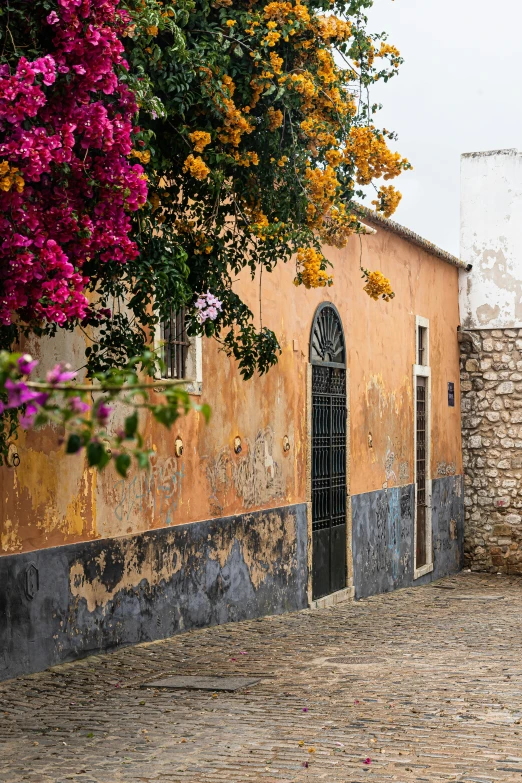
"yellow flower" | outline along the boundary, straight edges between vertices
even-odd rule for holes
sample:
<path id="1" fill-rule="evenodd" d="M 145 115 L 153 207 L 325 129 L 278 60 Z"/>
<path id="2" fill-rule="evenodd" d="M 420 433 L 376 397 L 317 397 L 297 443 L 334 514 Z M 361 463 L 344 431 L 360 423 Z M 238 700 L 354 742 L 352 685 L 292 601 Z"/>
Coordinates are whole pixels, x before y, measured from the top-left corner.
<path id="1" fill-rule="evenodd" d="M 234 27 L 236 24 L 236 20 L 234 20 L 230 19 L 226 21 L 226 26 L 228 26 L 230 28 Z"/>
<path id="2" fill-rule="evenodd" d="M 297 254 L 297 261 L 298 275 L 294 283 L 297 285 L 301 283 L 308 289 L 329 286 L 333 284 L 333 278 L 326 273 L 326 260 L 322 254 L 313 248 L 307 248 L 299 247 Z"/>
<path id="3" fill-rule="evenodd" d="M 155 25 L 151 25 L 147 27 L 146 26 L 146 30 L 147 34 L 154 37 L 158 35 L 158 27 Z"/>
<path id="4" fill-rule="evenodd" d="M 377 132 L 374 126 L 351 127 L 345 155 L 348 161 L 353 162 L 357 170 L 357 183 L 367 185 L 374 179 L 382 178 L 389 180 L 399 175 L 403 170 L 410 169 L 411 165 L 407 159 L 401 158 L 400 153 L 392 153 L 388 147 L 383 135 Z"/>
<path id="5" fill-rule="evenodd" d="M 8 161 L 2 161 L 0 164 L 0 190 L 6 192 L 10 191 L 13 187 L 19 194 L 23 191 L 25 184 L 23 177 L 18 173 L 19 169 L 10 165 Z"/>
<path id="6" fill-rule="evenodd" d="M 262 44 L 266 44 L 270 47 L 274 47 L 278 41 L 281 37 L 280 32 L 270 31 L 261 41 Z"/>
<path id="7" fill-rule="evenodd" d="M 267 114 L 268 120 L 268 124 L 269 130 L 274 131 L 282 125 L 283 121 L 283 115 L 280 110 L 276 110 L 272 107 L 269 107 Z"/>
<path id="8" fill-rule="evenodd" d="M 186 159 L 183 167 L 183 171 L 192 174 L 190 175 L 199 180 L 206 180 L 211 170 L 206 165 L 200 156 L 196 157 L 191 154 Z"/>
<path id="9" fill-rule="evenodd" d="M 391 300 L 395 295 L 391 288 L 390 281 L 379 271 L 371 272 L 367 270 L 363 270 L 364 277 L 366 278 L 367 282 L 363 289 L 370 297 L 376 301 L 381 297 L 387 302 Z"/>
<path id="10" fill-rule="evenodd" d="M 134 157 L 138 158 L 141 163 L 146 164 L 150 162 L 151 155 L 149 150 L 140 151 L 135 149 L 133 149 L 130 154 Z"/>
<path id="11" fill-rule="evenodd" d="M 279 56 L 274 52 L 270 52 L 269 56 L 272 69 L 273 69 L 274 73 L 279 74 L 282 72 L 283 58 Z"/>
<path id="12" fill-rule="evenodd" d="M 392 186 L 381 186 L 378 192 L 378 198 L 371 203 L 376 207 L 376 212 L 380 212 L 387 218 L 389 217 L 394 213 L 402 198 L 402 194 Z"/>
<path id="13" fill-rule="evenodd" d="M 211 136 L 208 132 L 202 131 L 196 131 L 188 134 L 189 138 L 193 144 L 195 152 L 203 152 L 205 147 L 211 143 Z"/>

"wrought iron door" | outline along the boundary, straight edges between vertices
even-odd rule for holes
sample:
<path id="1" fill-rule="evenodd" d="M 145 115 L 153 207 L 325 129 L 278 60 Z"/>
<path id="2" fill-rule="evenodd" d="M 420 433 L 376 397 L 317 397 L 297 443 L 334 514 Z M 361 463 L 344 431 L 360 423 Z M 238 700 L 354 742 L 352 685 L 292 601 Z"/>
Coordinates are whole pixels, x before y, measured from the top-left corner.
<path id="1" fill-rule="evenodd" d="M 312 581 L 313 598 L 318 598 L 344 588 L 346 584 L 346 429 L 347 424 L 345 347 L 341 321 L 335 308 L 327 303 L 319 308 L 314 321 L 311 344 L 312 378 Z"/>
<path id="2" fill-rule="evenodd" d="M 416 567 L 419 568 L 427 564 L 427 549 L 426 512 L 427 504 L 426 481 L 427 477 L 426 466 L 427 443 L 426 418 L 427 389 L 425 377 L 417 377 L 416 384 Z"/>

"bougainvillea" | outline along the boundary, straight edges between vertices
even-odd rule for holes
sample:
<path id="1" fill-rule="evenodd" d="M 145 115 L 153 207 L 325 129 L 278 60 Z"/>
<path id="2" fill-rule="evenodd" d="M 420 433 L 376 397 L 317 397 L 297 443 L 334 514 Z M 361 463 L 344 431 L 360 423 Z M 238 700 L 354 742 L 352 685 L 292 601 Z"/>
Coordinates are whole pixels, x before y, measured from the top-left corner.
<path id="1" fill-rule="evenodd" d="M 352 235 L 362 230 L 354 204 L 375 182 L 377 210 L 389 217 L 399 203 L 400 193 L 386 182 L 411 167 L 408 161 L 388 146 L 394 135 L 375 126 L 376 108 L 368 100 L 373 82 L 394 76 L 401 61 L 399 52 L 380 35 L 369 35 L 364 11 L 373 0 L 238 0 L 178 0 L 177 4 L 152 0 L 126 0 L 133 21 L 125 46 L 132 73 L 141 74 L 160 101 L 153 110 L 141 109 L 142 138 L 151 156 L 146 168 L 150 186 L 148 203 L 139 217 L 137 240 L 152 273 L 163 245 L 181 248 L 186 259 L 187 278 L 180 274 L 174 297 L 179 304 L 195 302 L 195 291 L 211 290 L 223 304 L 216 318 L 203 321 L 192 307 L 191 331 L 213 335 L 238 359 L 244 377 L 267 370 L 276 359 L 279 344 L 272 330 L 254 328 L 252 313 L 234 289 L 233 282 L 241 268 L 249 267 L 253 277 L 260 266 L 270 272 L 277 263 L 293 260 L 296 264 L 295 284 L 310 287 L 335 285 L 335 270 L 329 268 L 327 245 L 344 247 Z M 157 274 L 151 273 L 141 299 L 151 310 L 155 297 Z M 161 303 L 156 312 L 161 318 Z"/>
<path id="2" fill-rule="evenodd" d="M 59 327 L 90 326 L 92 343 L 86 348 L 88 374 L 107 373 L 143 353 L 159 322 L 182 305 L 187 309 L 190 332 L 213 336 L 237 359 L 244 378 L 266 371 L 276 361 L 279 347 L 276 335 L 267 327 L 256 328 L 252 312 L 232 285 L 245 266 L 253 274 L 291 260 L 296 264 L 295 283 L 310 288 L 335 285 L 335 273 L 328 260 L 328 246 L 344 247 L 353 234 L 362 231 L 355 202 L 374 184 L 376 209 L 389 217 L 399 202 L 401 194 L 386 182 L 411 167 L 408 161 L 388 146 L 394 135 L 377 127 L 369 93 L 374 82 L 394 77 L 402 59 L 382 35 L 369 34 L 364 13 L 373 0 L 107 0 L 4 0 L 0 8 L 0 347 L 10 348 L 22 333 L 52 334 Z M 392 299 L 391 285 L 380 273 L 367 271 L 365 289 L 370 296 Z M 154 373 L 154 357 L 143 366 Z"/>
<path id="3" fill-rule="evenodd" d="M 103 277 L 103 263 L 121 264 L 138 256 L 137 246 L 131 237 L 131 213 L 144 204 L 148 192 L 142 165 L 131 158 L 137 108 L 134 92 L 117 75 L 127 67 L 121 37 L 129 24 L 129 16 L 117 0 L 60 0 L 54 4 L 36 2 L 31 12 L 25 3 L 25 17 L 11 9 L 9 39 L 4 40 L 4 53 L 10 54 L 0 68 L 0 322 L 7 327 L 15 321 L 27 324 L 47 322 L 62 326 L 95 315 L 85 294 L 93 269 Z M 21 36 L 25 26 L 30 43 L 36 36 L 32 25 L 25 20 L 33 13 L 32 22 L 41 26 L 37 35 L 47 43 L 45 55 L 30 60 L 22 53 L 29 42 Z M 44 15 L 45 6 L 56 5 L 55 9 Z"/>
<path id="4" fill-rule="evenodd" d="M 42 380 L 32 377 L 39 363 L 29 355 L 0 351 L 0 414 L 7 414 L 7 420 L 15 425 L 19 423 L 25 429 L 53 424 L 65 435 L 60 438 L 65 444 L 67 453 L 74 454 L 85 450 L 88 465 L 103 469 L 112 459 L 119 474 L 125 477 L 133 461 L 141 468 L 148 467 L 151 450 L 147 448 L 140 432 L 139 412 L 145 410 L 162 425 L 170 428 L 177 418 L 192 409 L 200 410 L 207 421 L 210 413 L 208 406 L 195 404 L 179 383 L 163 380 L 159 382 L 143 382 L 138 373 L 139 366 L 152 373 L 158 359 L 150 350 L 121 367 L 95 375 L 91 384 L 79 384 L 75 381 L 78 373 L 63 363 L 55 365 Z M 114 409 L 113 402 L 117 405 L 123 424 L 118 428 L 108 426 Z M 150 389 L 160 390 L 164 398 L 160 401 L 150 399 Z"/>

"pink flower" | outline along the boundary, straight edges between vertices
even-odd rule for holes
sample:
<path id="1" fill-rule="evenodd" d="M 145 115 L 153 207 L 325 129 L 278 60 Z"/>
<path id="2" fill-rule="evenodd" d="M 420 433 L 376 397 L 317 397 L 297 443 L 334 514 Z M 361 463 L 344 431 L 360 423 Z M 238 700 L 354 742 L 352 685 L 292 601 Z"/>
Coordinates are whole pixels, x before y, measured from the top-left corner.
<path id="1" fill-rule="evenodd" d="M 102 425 L 106 425 L 108 421 L 112 409 L 102 401 L 98 405 L 96 412 L 96 417 L 98 421 Z"/>
<path id="2" fill-rule="evenodd" d="M 32 400 L 35 393 L 29 389 L 23 381 L 14 381 L 10 378 L 7 378 L 5 382 L 5 387 L 8 393 L 8 402 L 6 407 L 11 408 L 17 408 Z"/>
<path id="3" fill-rule="evenodd" d="M 84 402 L 78 395 L 69 399 L 68 404 L 70 409 L 73 413 L 80 414 L 87 412 L 89 409 L 88 403 Z"/>
<path id="4" fill-rule="evenodd" d="M 66 383 L 76 378 L 77 372 L 69 370 L 70 365 L 59 363 L 53 369 L 48 372 L 46 376 L 48 383 L 55 385 L 56 384 Z"/>
<path id="5" fill-rule="evenodd" d="M 21 425 L 23 429 L 28 429 L 33 426 L 35 418 L 38 412 L 38 406 L 30 402 L 26 407 L 25 413 L 19 416 L 19 420 Z"/>
<path id="6" fill-rule="evenodd" d="M 29 354 L 25 354 L 19 358 L 17 363 L 20 371 L 23 375 L 29 375 L 38 364 L 38 360 L 33 360 Z"/>
<path id="7" fill-rule="evenodd" d="M 363 760 L 363 764 L 368 765 L 370 765 L 372 763 L 370 758 L 369 757 Z"/>
<path id="8" fill-rule="evenodd" d="M 54 29 L 49 54 L 31 61 L 21 56 L 15 71 L 0 65 L 0 159 L 19 169 L 25 184 L 20 194 L 16 189 L 0 192 L 0 325 L 9 325 L 19 317 L 64 325 L 82 320 L 89 309 L 84 292 L 89 281 L 81 271 L 86 259 L 124 263 L 137 257 L 138 249 L 130 237 L 132 227 L 128 210 L 136 210 L 146 202 L 147 188 L 142 167 L 131 163 L 127 157 L 132 148 L 133 121 L 137 108 L 133 93 L 120 78 L 124 50 L 120 36 L 130 19 L 117 0 L 59 0 L 60 14 L 52 10 L 45 19 Z M 53 173 L 65 163 L 71 171 L 70 184 L 66 191 Z M 69 74 L 68 80 L 59 79 L 59 89 L 53 87 L 59 74 Z"/>
<path id="9" fill-rule="evenodd" d="M 206 293 L 199 296 L 194 305 L 197 311 L 197 318 L 200 323 L 203 323 L 207 320 L 216 320 L 220 311 L 222 310 L 222 304 L 220 300 L 208 291 Z"/>

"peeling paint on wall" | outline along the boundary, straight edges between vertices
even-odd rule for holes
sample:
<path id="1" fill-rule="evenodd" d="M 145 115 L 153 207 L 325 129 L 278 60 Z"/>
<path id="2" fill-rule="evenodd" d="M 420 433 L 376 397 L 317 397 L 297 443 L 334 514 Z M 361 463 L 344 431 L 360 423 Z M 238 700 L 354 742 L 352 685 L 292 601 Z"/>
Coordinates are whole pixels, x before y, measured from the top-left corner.
<path id="1" fill-rule="evenodd" d="M 456 471 L 456 462 L 451 462 L 447 463 L 445 462 L 437 462 L 437 476 L 451 476 L 455 475 Z"/>
<path id="2" fill-rule="evenodd" d="M 498 329 L 522 326 L 522 234 L 521 227 L 522 209 L 522 154 L 515 149 L 461 156 L 461 258 L 474 266 L 470 273 L 460 272 L 460 296 L 462 325 L 467 329 L 488 328 Z"/>
<path id="3" fill-rule="evenodd" d="M 258 506 L 284 496 L 284 483 L 280 464 L 273 457 L 274 432 L 270 426 L 258 432 L 253 443 L 245 437 L 246 453 L 236 456 L 229 447 L 222 448 L 214 458 L 207 458 L 207 466 L 206 473 L 210 488 L 209 504 L 211 513 L 215 515 L 221 514 L 226 505 L 228 493 L 231 489 L 242 502 L 246 509 Z"/>
<path id="4" fill-rule="evenodd" d="M 124 645 L 168 637 L 181 631 L 215 624 L 303 609 L 307 606 L 307 507 L 303 504 L 150 531 L 142 534 L 80 543 L 0 558 L 0 585 L 9 585 L 0 602 L 0 618 L 7 617 L 9 622 L 0 622 L 0 651 L 5 653 L 0 670 L 0 679 L 39 670 L 79 656 Z M 30 568 L 38 573 L 38 589 L 29 597 L 26 576 Z"/>

